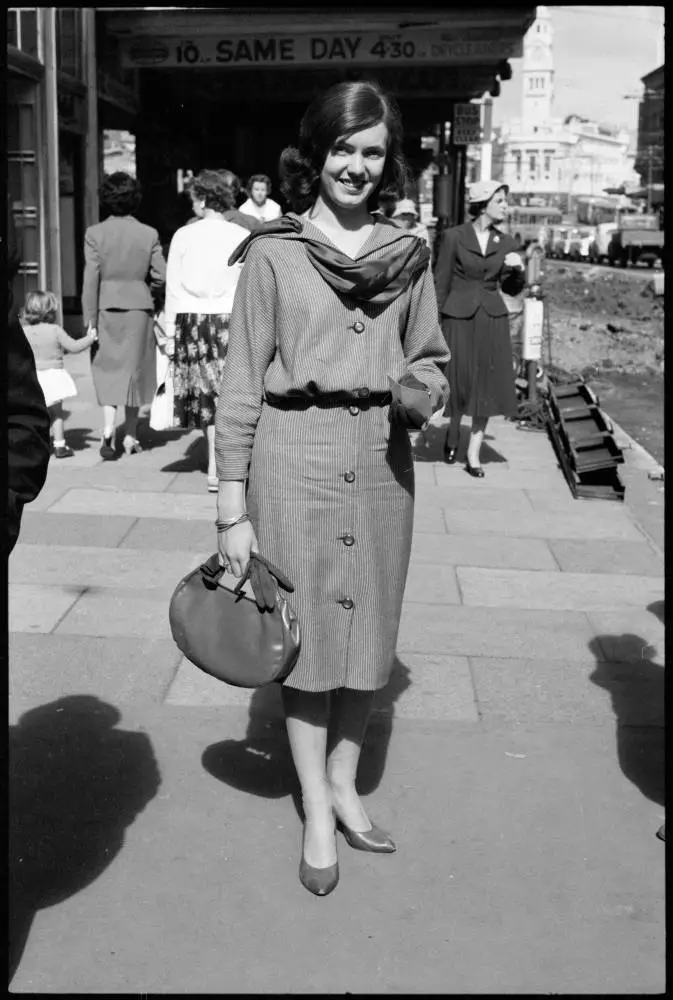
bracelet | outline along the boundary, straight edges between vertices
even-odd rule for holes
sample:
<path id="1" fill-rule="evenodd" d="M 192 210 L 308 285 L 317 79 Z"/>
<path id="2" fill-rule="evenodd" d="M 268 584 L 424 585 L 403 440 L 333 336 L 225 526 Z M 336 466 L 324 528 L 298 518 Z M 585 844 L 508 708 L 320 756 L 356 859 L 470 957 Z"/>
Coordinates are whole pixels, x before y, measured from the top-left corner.
<path id="1" fill-rule="evenodd" d="M 239 524 L 250 520 L 250 516 L 246 511 L 236 518 L 223 520 L 216 519 L 215 524 L 218 533 L 222 533 Z"/>

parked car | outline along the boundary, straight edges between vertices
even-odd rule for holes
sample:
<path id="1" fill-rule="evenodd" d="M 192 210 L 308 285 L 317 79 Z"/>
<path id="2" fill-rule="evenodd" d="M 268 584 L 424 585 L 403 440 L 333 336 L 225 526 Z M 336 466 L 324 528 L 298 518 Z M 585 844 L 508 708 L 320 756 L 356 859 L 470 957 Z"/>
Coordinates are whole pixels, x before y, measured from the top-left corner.
<path id="1" fill-rule="evenodd" d="M 572 260 L 579 261 L 588 261 L 590 258 L 590 248 L 595 239 L 596 232 L 594 227 L 580 227 L 572 229 L 569 235 L 567 253 L 567 257 Z"/>

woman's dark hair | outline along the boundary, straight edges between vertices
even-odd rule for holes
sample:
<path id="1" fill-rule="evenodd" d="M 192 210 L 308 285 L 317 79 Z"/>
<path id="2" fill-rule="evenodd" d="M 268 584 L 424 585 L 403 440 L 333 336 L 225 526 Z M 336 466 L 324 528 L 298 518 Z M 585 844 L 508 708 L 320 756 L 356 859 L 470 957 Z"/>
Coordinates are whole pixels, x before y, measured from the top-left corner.
<path id="1" fill-rule="evenodd" d="M 140 204 L 142 196 L 142 189 L 137 180 L 127 173 L 119 171 L 106 175 L 99 189 L 99 196 L 101 207 L 108 211 L 111 215 L 118 216 L 135 214 Z"/>
<path id="2" fill-rule="evenodd" d="M 252 188 L 255 183 L 264 183 L 267 188 L 267 195 L 271 190 L 272 184 L 270 179 L 267 175 L 261 174 L 254 174 L 249 179 L 247 185 L 246 190 L 249 195 L 252 193 Z"/>
<path id="3" fill-rule="evenodd" d="M 377 125 L 383 121 L 388 131 L 388 145 L 383 173 L 377 192 L 372 193 L 369 207 L 375 205 L 378 195 L 387 194 L 401 198 L 407 178 L 407 167 L 402 151 L 402 128 L 400 112 L 393 98 L 385 93 L 376 82 L 368 81 L 344 81 L 333 86 L 312 101 L 301 121 L 298 147 L 287 147 L 282 153 L 280 159 L 281 192 L 296 213 L 302 213 L 314 203 L 318 193 L 320 176 L 327 156 L 337 140 Z"/>
<path id="4" fill-rule="evenodd" d="M 485 210 L 488 204 L 488 201 L 472 203 L 467 205 L 467 211 L 471 220 L 476 220 Z"/>
<path id="5" fill-rule="evenodd" d="M 195 198 L 204 202 L 205 208 L 221 213 L 225 212 L 235 207 L 240 190 L 240 181 L 234 173 L 226 169 L 216 170 L 203 169 L 190 183 L 190 192 Z"/>

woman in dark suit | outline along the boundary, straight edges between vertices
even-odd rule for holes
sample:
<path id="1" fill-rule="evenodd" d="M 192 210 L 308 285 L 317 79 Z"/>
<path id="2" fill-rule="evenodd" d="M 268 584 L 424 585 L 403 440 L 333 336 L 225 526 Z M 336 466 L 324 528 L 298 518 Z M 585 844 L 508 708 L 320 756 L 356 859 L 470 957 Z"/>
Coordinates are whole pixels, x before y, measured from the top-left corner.
<path id="1" fill-rule="evenodd" d="M 435 271 L 436 293 L 443 331 L 451 356 L 446 371 L 450 388 L 448 410 L 451 417 L 444 448 L 445 462 L 455 463 L 462 414 L 472 416 L 472 427 L 467 452 L 466 471 L 474 477 L 483 478 L 484 472 L 478 459 L 488 418 L 495 415 L 513 416 L 517 409 L 507 306 L 499 290 L 500 282 L 507 294 L 514 295 L 521 291 L 525 283 L 523 262 L 515 251 L 513 239 L 495 228 L 506 219 L 508 187 L 496 181 L 485 181 L 472 184 L 468 197 L 469 222 L 448 229 L 445 233 Z"/>
<path id="2" fill-rule="evenodd" d="M 156 387 L 155 339 L 153 332 L 153 294 L 157 295 L 165 285 L 166 264 L 157 231 L 133 218 L 141 199 L 141 189 L 137 181 L 125 172 L 117 172 L 105 177 L 99 193 L 102 209 L 110 214 L 106 220 L 88 228 L 85 235 L 85 265 L 82 296 L 83 323 L 98 332 L 99 347 L 92 360 L 92 374 L 98 402 L 103 407 L 104 425 L 100 454 L 105 461 L 116 458 L 114 437 L 117 406 L 125 406 L 125 436 L 122 444 L 127 455 L 142 450 L 136 437 L 139 407 L 151 404 Z"/>

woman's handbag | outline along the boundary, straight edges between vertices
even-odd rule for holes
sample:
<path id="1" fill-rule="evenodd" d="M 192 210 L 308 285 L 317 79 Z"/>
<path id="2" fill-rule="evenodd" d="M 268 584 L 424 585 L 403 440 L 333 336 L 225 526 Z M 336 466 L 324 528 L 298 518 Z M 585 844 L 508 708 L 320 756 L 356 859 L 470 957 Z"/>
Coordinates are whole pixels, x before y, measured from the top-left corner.
<path id="1" fill-rule="evenodd" d="M 169 617 L 173 638 L 186 657 L 204 672 L 234 686 L 252 688 L 283 680 L 293 668 L 299 654 L 301 641 L 298 619 L 287 600 L 280 594 L 279 585 L 291 592 L 294 587 L 281 572 L 259 554 L 252 553 L 246 573 L 232 590 L 218 583 L 224 571 L 216 554 L 186 576 L 178 585 L 171 599 Z M 241 591 L 248 577 L 253 589 L 254 601 Z"/>
<path id="2" fill-rule="evenodd" d="M 177 423 L 174 413 L 174 386 L 172 374 L 172 366 L 168 357 L 157 346 L 156 353 L 156 368 L 157 388 L 150 408 L 149 425 L 153 430 L 162 431 L 173 429 Z"/>

